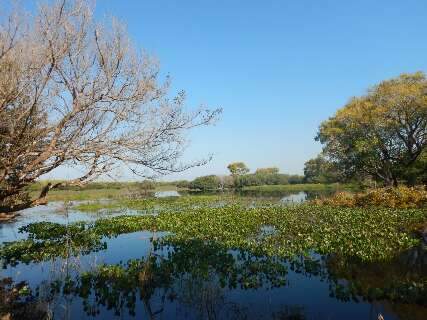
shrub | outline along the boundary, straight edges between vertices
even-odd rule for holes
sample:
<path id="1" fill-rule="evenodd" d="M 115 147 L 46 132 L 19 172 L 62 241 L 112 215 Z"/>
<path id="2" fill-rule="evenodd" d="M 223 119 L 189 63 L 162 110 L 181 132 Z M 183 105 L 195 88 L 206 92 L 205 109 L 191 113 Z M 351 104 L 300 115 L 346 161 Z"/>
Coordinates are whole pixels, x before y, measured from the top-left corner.
<path id="1" fill-rule="evenodd" d="M 369 206 L 395 208 L 427 208 L 427 190 L 423 187 L 411 187 L 402 186 L 394 188 L 385 188 L 371 189 L 363 193 L 357 193 L 353 194 L 346 192 L 341 192 L 337 193 L 332 197 L 314 201 L 318 204 L 345 207 L 367 207 Z"/>
<path id="2" fill-rule="evenodd" d="M 217 176 L 213 175 L 207 175 L 209 176 L 205 176 L 199 177 L 192 181 L 190 185 L 190 189 L 196 189 L 204 191 L 207 190 L 216 190 L 219 188 L 220 184 L 220 180 Z"/>

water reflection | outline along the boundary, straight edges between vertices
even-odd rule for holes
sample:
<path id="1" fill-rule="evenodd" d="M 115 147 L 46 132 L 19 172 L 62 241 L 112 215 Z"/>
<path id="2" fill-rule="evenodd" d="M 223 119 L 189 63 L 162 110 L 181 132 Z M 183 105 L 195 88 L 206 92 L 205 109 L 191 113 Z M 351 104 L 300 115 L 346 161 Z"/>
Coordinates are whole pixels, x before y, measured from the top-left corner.
<path id="1" fill-rule="evenodd" d="M 87 232 L 86 224 L 71 224 L 77 220 L 96 221 L 100 216 L 70 210 L 58 203 L 27 211 L 13 223 L 0 225 L 0 242 L 14 241 L 10 250 L 0 250 L 3 267 L 0 285 L 0 319 L 83 319 L 87 318 L 106 319 L 242 319 L 377 319 L 380 312 L 386 320 L 399 319 L 422 320 L 427 313 L 427 251 L 424 245 L 403 253 L 390 262 L 363 263 L 359 260 L 335 255 L 322 256 L 313 252 L 290 259 L 261 256 L 245 251 L 227 249 L 217 242 L 197 240 L 178 240 L 165 233 L 144 231 L 121 234 L 114 232 L 114 225 L 100 233 Z M 296 194 L 257 195 L 261 197 L 293 203 L 317 197 L 319 193 L 300 192 Z M 261 228 L 260 238 L 276 232 L 272 226 L 266 225 Z M 27 227 L 28 222 L 47 221 Z M 20 227 L 24 232 L 18 233 Z"/>
<path id="2" fill-rule="evenodd" d="M 175 190 L 169 190 L 165 191 L 157 191 L 154 193 L 154 197 L 159 198 L 173 197 L 177 197 L 181 196 L 179 192 Z"/>
<path id="3" fill-rule="evenodd" d="M 49 315 L 56 319 L 83 317 L 97 317 L 101 319 L 139 317 L 153 319 L 161 318 L 200 319 L 260 319 L 264 318 L 281 319 L 373 319 L 380 311 L 388 319 L 424 319 L 427 304 L 425 283 L 427 275 L 426 250 L 422 247 L 406 252 L 392 262 L 369 264 L 337 256 L 322 256 L 314 254 L 297 257 L 290 260 L 259 256 L 240 250 L 229 251 L 216 242 L 193 240 L 184 241 L 149 232 L 138 232 L 111 239 L 82 239 L 81 234 L 55 238 L 53 234 L 38 237 L 43 246 L 43 252 L 48 252 L 53 259 L 44 259 L 35 255 L 31 260 L 23 254 L 12 262 L 4 259 L 6 277 L 0 285 L 1 299 L 0 313 L 10 315 L 12 319 L 25 319 L 24 314 L 40 315 L 40 319 Z"/>
<path id="4" fill-rule="evenodd" d="M 284 203 L 301 203 L 307 201 L 307 193 L 305 192 L 300 192 L 298 193 L 284 196 L 280 201 Z"/>

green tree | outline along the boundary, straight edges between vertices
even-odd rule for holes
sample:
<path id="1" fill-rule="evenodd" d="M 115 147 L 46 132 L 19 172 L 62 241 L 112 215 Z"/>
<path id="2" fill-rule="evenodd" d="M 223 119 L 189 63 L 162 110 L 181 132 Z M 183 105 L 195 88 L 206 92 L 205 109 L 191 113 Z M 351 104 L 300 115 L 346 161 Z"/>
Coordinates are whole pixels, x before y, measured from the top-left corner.
<path id="1" fill-rule="evenodd" d="M 229 164 L 227 167 L 231 174 L 233 178 L 235 188 L 241 188 L 244 186 L 249 184 L 247 174 L 250 171 L 246 164 L 242 162 L 236 162 Z"/>
<path id="2" fill-rule="evenodd" d="M 177 188 L 180 188 L 185 189 L 190 187 L 191 184 L 192 183 L 186 180 L 180 180 L 175 182 Z"/>
<path id="3" fill-rule="evenodd" d="M 279 168 L 275 167 L 270 167 L 266 168 L 260 168 L 256 169 L 255 174 L 265 175 L 270 174 L 278 174 L 279 172 Z"/>
<path id="4" fill-rule="evenodd" d="M 231 174 L 231 175 L 235 176 L 247 174 L 249 172 L 249 168 L 247 167 L 245 163 L 241 162 L 236 162 L 229 164 L 227 167 Z"/>
<path id="5" fill-rule="evenodd" d="M 422 184 L 427 185 L 427 149 L 425 149 L 415 162 L 412 165 L 405 168 L 402 168 L 401 173 L 401 174 L 408 183 L 410 185 Z"/>
<path id="6" fill-rule="evenodd" d="M 287 175 L 286 179 L 289 184 L 299 184 L 304 182 L 304 176 L 298 175 Z M 277 183 L 280 184 L 287 184 L 285 183 Z M 280 176 L 282 176 L 281 174 Z"/>
<path id="7" fill-rule="evenodd" d="M 411 74 L 403 74 L 396 78 L 382 82 L 370 89 L 366 95 L 352 99 L 332 117 L 321 124 L 318 134 L 316 138 L 324 145 L 323 150 L 324 154 L 339 166 L 348 176 L 367 174 L 378 180 L 382 181 L 387 185 L 397 185 L 400 179 L 407 180 L 406 169 L 413 166 L 427 145 L 427 80 L 425 74 L 421 72 Z"/>
<path id="8" fill-rule="evenodd" d="M 330 162 L 321 155 L 316 156 L 318 157 L 308 160 L 304 165 L 304 181 L 310 183 L 331 183 L 340 181 L 339 174 L 338 170 L 335 165 Z"/>
<path id="9" fill-rule="evenodd" d="M 193 189 L 198 189 L 203 191 L 210 190 L 217 190 L 220 186 L 221 182 L 218 176 L 214 175 L 209 175 L 205 176 L 202 176 L 195 179 L 190 183 L 190 188 Z"/>

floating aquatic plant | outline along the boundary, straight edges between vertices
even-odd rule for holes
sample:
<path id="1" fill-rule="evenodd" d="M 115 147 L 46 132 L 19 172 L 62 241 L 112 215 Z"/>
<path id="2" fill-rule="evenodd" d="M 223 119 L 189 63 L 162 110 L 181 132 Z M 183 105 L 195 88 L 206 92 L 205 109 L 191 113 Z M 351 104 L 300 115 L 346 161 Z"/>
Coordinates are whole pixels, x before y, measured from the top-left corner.
<path id="1" fill-rule="evenodd" d="M 410 233 L 412 225 L 425 221 L 427 214 L 426 210 L 414 209 L 401 210 L 386 208 L 339 208 L 311 205 L 301 205 L 289 207 L 276 206 L 249 208 L 239 205 L 228 205 L 221 207 L 212 207 L 188 208 L 180 211 L 170 210 L 161 211 L 157 216 L 140 215 L 136 216 L 120 216 L 88 223 L 78 222 L 67 226 L 46 222 L 31 224 L 21 229 L 21 232 L 28 232 L 28 239 L 3 244 L 0 249 L 0 256 L 5 264 L 43 260 L 69 253 L 64 250 L 64 244 L 68 243 L 75 254 L 104 248 L 103 237 L 114 237 L 121 234 L 145 230 L 168 231 L 168 238 L 184 241 L 192 239 L 217 242 L 227 249 L 238 249 L 247 250 L 260 255 L 287 257 L 314 252 L 325 254 L 336 254 L 360 259 L 364 261 L 375 261 L 391 259 L 400 252 L 416 245 L 420 241 Z M 275 231 L 265 234 L 265 226 Z"/>

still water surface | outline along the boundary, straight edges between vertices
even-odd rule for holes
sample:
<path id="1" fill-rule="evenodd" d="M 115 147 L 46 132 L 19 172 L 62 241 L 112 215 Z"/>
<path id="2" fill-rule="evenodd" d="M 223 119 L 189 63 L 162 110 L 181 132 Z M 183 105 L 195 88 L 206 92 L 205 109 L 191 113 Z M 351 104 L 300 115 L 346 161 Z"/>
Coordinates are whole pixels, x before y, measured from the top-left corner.
<path id="1" fill-rule="evenodd" d="M 176 243 L 157 243 L 165 233 L 143 231 L 103 239 L 103 247 L 88 248 L 84 254 L 37 263 L 5 265 L 2 274 L 1 294 L 5 296 L 14 288 L 28 293 L 12 304 L 2 297 L 0 312 L 11 315 L 15 319 L 43 319 L 48 316 L 55 319 L 323 319 L 376 319 L 380 313 L 386 320 L 399 319 L 427 319 L 427 299 L 418 288 L 413 290 L 407 284 L 412 278 L 417 284 L 427 280 L 427 258 L 425 248 L 417 248 L 386 264 L 363 264 L 356 262 L 343 261 L 333 256 L 320 256 L 313 253 L 310 257 L 297 257 L 291 261 L 273 258 L 255 257 L 248 253 L 226 250 L 215 244 L 195 241 L 184 244 Z M 72 209 L 66 210 L 60 202 L 27 210 L 14 222 L 0 225 L 0 243 L 26 238 L 27 234 L 18 232 L 19 228 L 32 222 L 45 221 L 67 224 L 77 221 L 92 221 L 106 215 L 80 212 Z M 299 203 L 314 195 L 303 192 L 292 194 L 270 195 L 272 200 L 287 203 Z M 124 212 L 110 212 L 109 215 L 118 215 Z"/>

